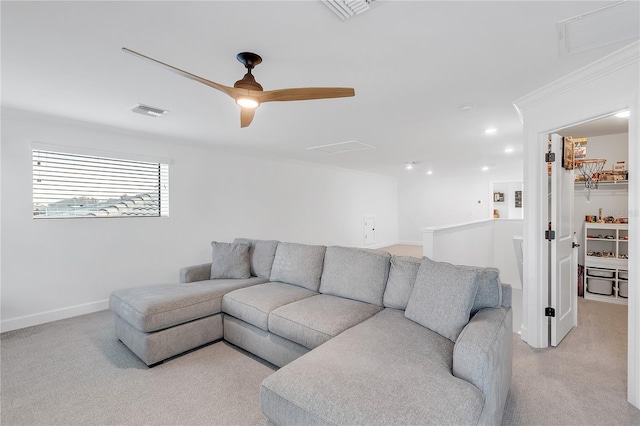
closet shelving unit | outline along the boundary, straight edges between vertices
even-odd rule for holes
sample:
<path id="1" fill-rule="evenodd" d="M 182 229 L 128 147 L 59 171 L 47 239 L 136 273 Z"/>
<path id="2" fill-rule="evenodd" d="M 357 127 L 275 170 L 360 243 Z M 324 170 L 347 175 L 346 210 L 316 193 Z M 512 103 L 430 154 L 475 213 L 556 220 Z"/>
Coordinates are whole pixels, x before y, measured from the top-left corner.
<path id="1" fill-rule="evenodd" d="M 585 223 L 584 228 L 585 282 L 584 298 L 588 299 L 621 304 L 627 304 L 628 290 L 628 224 Z"/>

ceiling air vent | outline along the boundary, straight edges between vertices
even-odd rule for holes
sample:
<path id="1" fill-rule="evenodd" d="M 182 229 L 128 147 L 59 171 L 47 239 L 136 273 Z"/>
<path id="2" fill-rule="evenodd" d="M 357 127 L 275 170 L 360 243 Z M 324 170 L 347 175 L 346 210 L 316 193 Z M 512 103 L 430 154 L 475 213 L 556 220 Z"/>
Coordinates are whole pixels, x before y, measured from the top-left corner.
<path id="1" fill-rule="evenodd" d="M 142 104 L 138 104 L 131 108 L 131 110 L 135 113 L 137 113 L 145 115 L 155 117 L 159 117 L 169 112 L 166 110 L 161 109 L 148 106 Z"/>
<path id="2" fill-rule="evenodd" d="M 638 2 L 626 1 L 620 1 L 598 9 L 558 22 L 557 26 L 560 58 L 566 56 L 621 41 L 636 39 L 640 38 L 640 18 Z"/>
<path id="3" fill-rule="evenodd" d="M 371 149 L 375 149 L 375 147 L 362 142 L 355 140 L 350 141 L 331 144 L 312 147 L 306 148 L 309 150 L 316 150 L 334 154 L 355 151 Z"/>
<path id="4" fill-rule="evenodd" d="M 370 9 L 370 4 L 377 0 L 320 0 L 343 21 Z"/>

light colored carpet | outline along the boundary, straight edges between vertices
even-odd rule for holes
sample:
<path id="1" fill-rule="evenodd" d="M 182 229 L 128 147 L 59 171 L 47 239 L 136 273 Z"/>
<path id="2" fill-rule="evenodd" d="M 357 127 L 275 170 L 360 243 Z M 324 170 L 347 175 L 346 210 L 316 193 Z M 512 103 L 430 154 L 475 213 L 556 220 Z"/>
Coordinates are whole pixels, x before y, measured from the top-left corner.
<path id="1" fill-rule="evenodd" d="M 414 245 L 398 244 L 381 248 L 380 250 L 386 251 L 392 255 L 403 256 L 410 256 L 420 258 L 422 258 L 423 254 L 423 249 L 422 245 Z"/>
<path id="2" fill-rule="evenodd" d="M 116 338 L 113 329 L 113 315 L 110 310 L 1 334 L 1 413 L 0 422 L 3 426 L 14 425 L 206 425 L 264 425 L 265 419 L 258 406 L 259 387 L 263 379 L 273 372 L 271 368 L 223 342 L 207 346 L 149 369 Z"/>
<path id="3" fill-rule="evenodd" d="M 259 409 L 259 385 L 273 371 L 272 367 L 223 342 L 213 344 L 149 369 L 116 339 L 113 330 L 113 315 L 109 310 L 11 332 L 0 334 L 1 361 L 0 422 L 3 426 L 22 425 L 206 425 L 263 425 L 265 420 Z M 512 384 L 505 411 L 503 425 L 640 425 L 640 411 L 626 402 L 626 307 L 580 299 L 578 328 L 574 329 L 558 348 L 533 349 L 523 343 L 518 335 L 513 334 L 514 352 Z"/>
<path id="4" fill-rule="evenodd" d="M 578 327 L 574 328 L 556 348 L 534 349 L 522 341 L 519 335 L 514 334 L 512 383 L 505 410 L 503 425 L 640 425 L 640 411 L 627 402 L 626 392 L 627 388 L 627 306 L 587 300 L 579 297 L 578 310 Z"/>

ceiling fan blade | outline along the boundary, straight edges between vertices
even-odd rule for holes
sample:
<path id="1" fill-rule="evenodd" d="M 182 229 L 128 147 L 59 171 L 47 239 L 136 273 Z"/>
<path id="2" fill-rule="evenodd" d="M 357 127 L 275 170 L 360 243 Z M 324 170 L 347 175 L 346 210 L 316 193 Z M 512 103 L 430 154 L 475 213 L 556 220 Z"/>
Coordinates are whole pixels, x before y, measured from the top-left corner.
<path id="1" fill-rule="evenodd" d="M 125 52 L 160 65 L 178 74 L 201 83 L 218 90 L 234 98 L 243 92 L 238 92 L 238 89 L 231 87 L 225 86 L 203 78 L 193 74 L 147 56 L 124 47 L 121 49 Z"/>
<path id="2" fill-rule="evenodd" d="M 243 128 L 249 126 L 253 119 L 255 114 L 255 108 L 241 108 L 241 128 Z"/>
<path id="3" fill-rule="evenodd" d="M 293 101 L 308 100 L 332 98 L 349 97 L 355 96 L 355 90 L 351 88 L 321 87 L 311 87 L 307 88 L 299 88 L 281 89 L 261 92 L 251 91 L 254 96 L 261 102 L 282 101 Z"/>

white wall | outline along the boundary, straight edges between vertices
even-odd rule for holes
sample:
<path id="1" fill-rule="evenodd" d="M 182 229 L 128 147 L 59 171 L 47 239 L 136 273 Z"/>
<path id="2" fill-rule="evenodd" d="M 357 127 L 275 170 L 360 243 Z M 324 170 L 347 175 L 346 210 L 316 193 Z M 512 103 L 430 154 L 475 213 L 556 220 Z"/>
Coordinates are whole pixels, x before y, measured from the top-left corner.
<path id="1" fill-rule="evenodd" d="M 513 288 L 520 289 L 522 288 L 516 254 L 513 240 L 513 236 L 522 236 L 523 230 L 523 219 L 487 219 L 461 224 L 430 227 L 422 229 L 423 241 L 423 255 L 435 260 L 457 264 L 499 268 L 500 272 L 500 278 L 502 282 L 510 284 Z"/>
<path id="2" fill-rule="evenodd" d="M 584 135 L 579 137 L 587 137 L 586 152 L 586 158 L 599 158 L 607 160 L 604 166 L 604 170 L 612 170 L 617 161 L 625 161 L 628 169 L 628 133 L 621 133 L 612 135 L 588 137 L 590 135 Z M 575 169 L 575 174 L 580 172 L 576 169 Z"/>
<path id="3" fill-rule="evenodd" d="M 376 216 L 376 247 L 397 242 L 397 179 L 389 177 L 278 159 L 241 156 L 205 148 L 119 130 L 10 110 L 2 110 L 2 185 L 1 324 L 4 331 L 107 308 L 106 301 L 111 291 L 137 285 L 177 281 L 179 267 L 209 261 L 211 240 L 229 241 L 238 236 L 317 244 L 362 246 L 364 242 L 364 215 Z M 171 159 L 170 174 L 170 218 L 32 219 L 31 156 L 30 146 L 32 142 L 55 144 L 139 156 L 151 156 Z"/>
<path id="4" fill-rule="evenodd" d="M 494 219 L 486 219 L 486 220 L 442 226 L 423 228 L 423 255 L 437 261 L 455 264 L 485 267 L 494 266 L 493 246 L 494 242 Z M 477 249 L 484 246 L 489 249 Z"/>
<path id="5" fill-rule="evenodd" d="M 500 192 L 504 194 L 504 202 L 497 202 L 493 201 L 492 206 L 492 211 L 498 210 L 499 218 L 504 219 L 523 219 L 523 207 L 515 207 L 515 191 L 523 191 L 523 181 L 518 182 L 494 182 L 492 185 L 492 193 Z"/>
<path id="6" fill-rule="evenodd" d="M 400 242 L 415 243 L 420 243 L 422 239 L 421 229 L 427 227 L 464 223 L 493 218 L 492 207 L 493 200 L 491 190 L 492 182 L 499 181 L 507 182 L 512 181 L 522 181 L 522 171 L 515 169 L 510 171 L 496 172 L 471 171 L 467 174 L 453 176 L 417 175 L 400 178 L 398 186 L 398 199 L 399 237 Z"/>

